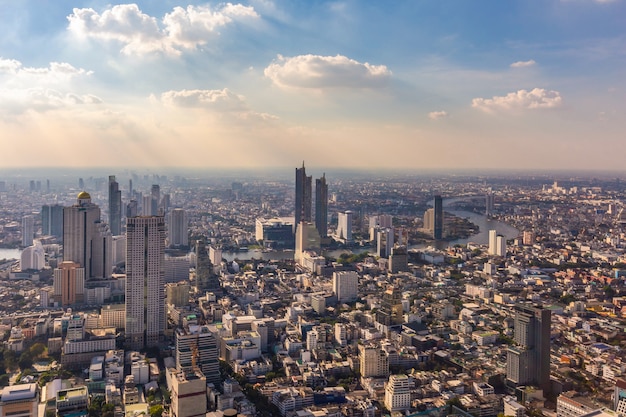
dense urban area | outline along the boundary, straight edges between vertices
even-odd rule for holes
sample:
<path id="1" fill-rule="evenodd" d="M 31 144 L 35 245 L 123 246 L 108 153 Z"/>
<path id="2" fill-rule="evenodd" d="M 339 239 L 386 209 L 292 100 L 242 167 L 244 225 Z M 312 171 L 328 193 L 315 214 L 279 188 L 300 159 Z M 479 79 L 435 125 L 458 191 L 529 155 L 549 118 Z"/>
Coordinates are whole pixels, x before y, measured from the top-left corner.
<path id="1" fill-rule="evenodd" d="M 626 412 L 626 320 L 626 267 L 625 224 L 626 180 L 606 175 L 561 174 L 423 175 L 405 173 L 323 172 L 303 166 L 279 174 L 161 174 L 126 171 L 91 176 L 68 173 L 53 176 L 0 173 L 0 334 L 2 338 L 0 369 L 0 416 L 348 417 L 414 416 L 537 417 L 618 416 Z"/>

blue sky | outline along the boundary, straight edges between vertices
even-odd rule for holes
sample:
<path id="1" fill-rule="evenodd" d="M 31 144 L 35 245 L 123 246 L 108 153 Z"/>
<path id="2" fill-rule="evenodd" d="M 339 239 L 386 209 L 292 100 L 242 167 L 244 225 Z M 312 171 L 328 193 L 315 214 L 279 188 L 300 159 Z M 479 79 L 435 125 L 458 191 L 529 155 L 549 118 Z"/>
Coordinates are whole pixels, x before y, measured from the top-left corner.
<path id="1" fill-rule="evenodd" d="M 412 1 L 285 1 L 255 0 L 239 3 L 154 2 L 126 3 L 0 0 L 0 138 L 6 167 L 38 166 L 169 167 L 293 167 L 304 159 L 308 166 L 359 168 L 456 169 L 622 169 L 626 147 L 626 8 L 624 0 Z"/>

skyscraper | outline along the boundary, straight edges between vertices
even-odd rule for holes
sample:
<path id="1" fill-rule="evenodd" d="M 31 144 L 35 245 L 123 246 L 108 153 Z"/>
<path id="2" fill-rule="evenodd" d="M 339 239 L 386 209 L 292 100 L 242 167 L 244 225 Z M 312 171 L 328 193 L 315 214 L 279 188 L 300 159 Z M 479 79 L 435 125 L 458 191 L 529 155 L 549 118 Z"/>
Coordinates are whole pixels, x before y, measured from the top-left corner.
<path id="1" fill-rule="evenodd" d="M 139 349 L 156 346 L 165 328 L 165 312 L 164 308 L 165 300 L 163 266 L 165 246 L 165 224 L 163 216 L 142 217 L 127 218 L 126 291 L 126 339 L 128 347 L 132 349 Z"/>
<path id="2" fill-rule="evenodd" d="M 438 240 L 443 238 L 444 216 L 443 209 L 443 204 L 441 195 L 435 195 L 434 200 L 434 225 L 433 238 Z"/>
<path id="3" fill-rule="evenodd" d="M 515 345 L 507 350 L 507 381 L 517 386 L 524 385 L 535 385 L 549 392 L 550 386 L 550 350 L 551 310 L 523 305 L 519 305 L 515 307 L 514 326 L 514 337 Z"/>
<path id="4" fill-rule="evenodd" d="M 197 292 L 204 292 L 209 291 L 218 294 L 222 294 L 221 284 L 218 275 L 214 273 L 213 268 L 205 242 L 199 239 L 196 243 L 196 275 L 195 282 Z"/>
<path id="5" fill-rule="evenodd" d="M 497 230 L 493 229 L 489 230 L 488 250 L 488 254 L 491 255 L 495 255 L 497 250 Z"/>
<path id="6" fill-rule="evenodd" d="M 316 195 L 315 206 L 315 225 L 320 235 L 320 238 L 323 239 L 327 237 L 328 211 L 328 186 L 325 177 L 325 173 L 320 179 L 316 179 L 315 186 Z"/>
<path id="7" fill-rule="evenodd" d="M 109 223 L 112 235 L 116 236 L 121 234 L 122 201 L 121 196 L 121 192 L 119 189 L 119 185 L 114 175 L 110 175 L 109 178 L 109 193 L 108 197 L 109 209 Z"/>
<path id="8" fill-rule="evenodd" d="M 154 184 L 151 188 L 151 204 L 150 211 L 151 215 L 158 215 L 159 213 L 160 197 L 160 187 L 158 184 Z"/>
<path id="9" fill-rule="evenodd" d="M 92 202 L 89 193 L 83 191 L 78 195 L 76 205 L 63 208 L 63 260 L 76 262 L 84 269 L 86 278 L 107 278 L 111 275 L 112 267 L 110 251 L 111 247 L 110 233 L 106 224 L 100 222 L 100 208 Z"/>
<path id="10" fill-rule="evenodd" d="M 302 168 L 296 168 L 295 204 L 295 212 L 294 233 L 297 228 L 299 223 L 303 221 L 306 222 L 311 222 L 312 200 L 312 177 L 306 175 L 305 167 L 303 162 Z"/>
<path id="11" fill-rule="evenodd" d="M 32 245 L 35 232 L 35 227 L 34 216 L 30 215 L 25 215 L 22 219 L 22 246 L 27 247 Z"/>
<path id="12" fill-rule="evenodd" d="M 352 230 L 353 212 L 348 210 L 348 211 L 338 213 L 338 220 L 337 237 L 338 239 L 347 243 L 352 241 Z"/>
<path id="13" fill-rule="evenodd" d="M 63 237 L 63 206 L 57 204 L 53 205 L 43 205 L 41 210 L 42 222 L 42 235 L 47 236 L 54 236 L 60 239 Z"/>
<path id="14" fill-rule="evenodd" d="M 188 234 L 188 218 L 184 209 L 177 208 L 169 212 L 167 217 L 168 219 L 168 241 L 170 247 L 185 247 L 189 245 Z"/>

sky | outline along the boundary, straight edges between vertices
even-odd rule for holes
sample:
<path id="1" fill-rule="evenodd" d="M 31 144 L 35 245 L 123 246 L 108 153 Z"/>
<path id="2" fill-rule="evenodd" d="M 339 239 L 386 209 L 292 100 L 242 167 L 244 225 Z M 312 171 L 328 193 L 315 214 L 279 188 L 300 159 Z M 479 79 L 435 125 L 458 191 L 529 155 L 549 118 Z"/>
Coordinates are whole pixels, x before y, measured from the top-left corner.
<path id="1" fill-rule="evenodd" d="M 512 0 L 508 1 L 426 0 L 363 1 L 253 0 L 239 3 L 160 1 L 120 3 L 43 0 L 0 1 L 0 165 L 6 168 L 49 167 L 147 167 L 226 168 L 293 167 L 301 165 L 355 169 L 513 169 L 624 170 L 626 151 L 626 0 Z"/>

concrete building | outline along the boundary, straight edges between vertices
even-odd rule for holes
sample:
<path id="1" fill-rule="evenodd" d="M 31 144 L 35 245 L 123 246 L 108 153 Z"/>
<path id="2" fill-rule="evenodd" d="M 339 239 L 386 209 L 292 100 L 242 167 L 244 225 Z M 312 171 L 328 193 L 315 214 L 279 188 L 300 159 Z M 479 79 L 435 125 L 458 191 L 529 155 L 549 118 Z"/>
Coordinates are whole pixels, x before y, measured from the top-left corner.
<path id="1" fill-rule="evenodd" d="M 43 205 L 41 210 L 42 230 L 42 236 L 53 236 L 59 239 L 63 239 L 63 206 L 56 204 L 54 205 Z"/>
<path id="2" fill-rule="evenodd" d="M 32 245 L 35 233 L 35 220 L 33 215 L 27 215 L 22 217 L 22 246 L 27 247 Z"/>
<path id="3" fill-rule="evenodd" d="M 70 261 L 63 261 L 58 268 L 54 268 L 54 276 L 53 280 L 54 290 L 53 300 L 60 306 L 71 306 L 80 304 L 84 302 L 85 284 L 85 269 L 81 267 L 78 263 Z"/>
<path id="4" fill-rule="evenodd" d="M 385 387 L 385 398 L 384 400 L 385 406 L 390 412 L 408 410 L 411 405 L 411 395 L 409 381 L 409 377 L 406 375 L 391 375 Z"/>
<path id="5" fill-rule="evenodd" d="M 122 226 L 121 222 L 122 218 L 122 203 L 121 192 L 119 189 L 119 184 L 116 180 L 115 175 L 109 176 L 108 199 L 108 207 L 109 223 L 112 235 L 117 236 L 122 234 Z"/>
<path id="6" fill-rule="evenodd" d="M 84 191 L 79 194 L 75 205 L 64 208 L 63 229 L 63 260 L 76 262 L 85 269 L 86 279 L 110 277 L 112 272 L 111 247 L 111 237 L 108 227 L 100 219 L 101 215 L 99 207 L 91 202 L 91 196 Z"/>
<path id="7" fill-rule="evenodd" d="M 337 297 L 339 303 L 356 301 L 358 294 L 358 275 L 356 271 L 339 271 L 333 273 L 333 278 L 332 282 L 333 288 L 333 292 Z"/>
<path id="8" fill-rule="evenodd" d="M 189 247 L 188 228 L 188 217 L 186 211 L 181 208 L 175 208 L 168 213 L 168 243 L 169 247 Z"/>
<path id="9" fill-rule="evenodd" d="M 0 399 L 0 417 L 32 417 L 38 415 L 39 389 L 37 383 L 31 383 L 27 384 L 20 384 L 4 387 L 1 392 Z"/>
<path id="10" fill-rule="evenodd" d="M 128 347 L 135 349 L 157 346 L 165 328 L 165 296 L 163 270 L 163 266 L 165 243 L 165 225 L 163 216 L 151 216 L 149 217 L 136 217 L 127 219 L 126 306 L 126 336 Z"/>
<path id="11" fill-rule="evenodd" d="M 171 396 L 171 405 L 170 409 L 172 417 L 192 417 L 205 416 L 207 409 L 207 390 L 206 386 L 207 382 L 205 377 L 202 373 L 197 371 L 189 372 L 181 372 L 173 369 L 168 369 L 170 374 L 168 379 Z"/>
<path id="12" fill-rule="evenodd" d="M 384 350 L 376 345 L 358 345 L 359 353 L 360 375 L 365 378 L 372 377 L 387 377 L 389 374 L 389 360 Z"/>
<path id="13" fill-rule="evenodd" d="M 306 175 L 304 161 L 301 168 L 296 168 L 295 175 L 295 207 L 294 232 L 296 232 L 298 227 L 301 222 L 312 222 L 312 177 Z"/>
<path id="14" fill-rule="evenodd" d="M 336 234 L 337 239 L 343 242 L 347 243 L 352 241 L 352 232 L 353 212 L 348 210 L 348 211 L 338 213 L 338 225 L 337 229 Z"/>
<path id="15" fill-rule="evenodd" d="M 433 238 L 438 240 L 443 238 L 444 222 L 443 200 L 440 195 L 434 195 L 434 215 Z"/>
<path id="16" fill-rule="evenodd" d="M 328 221 L 328 186 L 326 181 L 325 174 L 320 179 L 316 179 L 315 186 L 316 197 L 315 200 L 315 225 L 320 235 L 320 238 L 323 239 L 327 237 Z"/>
<path id="17" fill-rule="evenodd" d="M 218 346 L 216 337 L 210 330 L 208 326 L 190 325 L 184 328 L 178 328 L 176 331 L 176 368 L 180 371 L 186 372 L 192 371 L 196 365 L 202 372 L 206 378 L 206 381 L 213 383 L 217 386 L 221 384 L 221 380 L 219 371 Z"/>
<path id="18" fill-rule="evenodd" d="M 514 340 L 516 345 L 507 349 L 507 381 L 515 386 L 526 385 L 536 385 L 548 392 L 550 388 L 550 348 L 551 310 L 542 308 L 522 305 L 517 305 L 515 309 L 514 326 Z"/>

